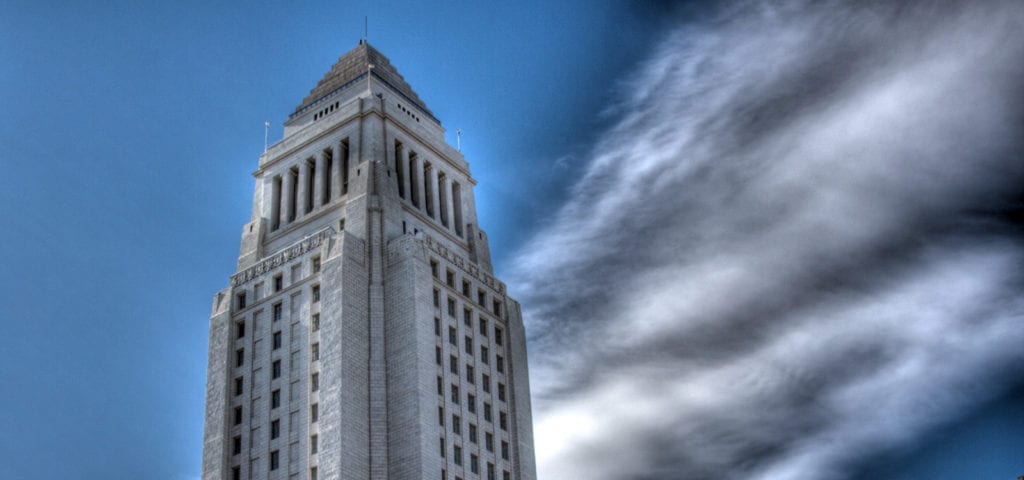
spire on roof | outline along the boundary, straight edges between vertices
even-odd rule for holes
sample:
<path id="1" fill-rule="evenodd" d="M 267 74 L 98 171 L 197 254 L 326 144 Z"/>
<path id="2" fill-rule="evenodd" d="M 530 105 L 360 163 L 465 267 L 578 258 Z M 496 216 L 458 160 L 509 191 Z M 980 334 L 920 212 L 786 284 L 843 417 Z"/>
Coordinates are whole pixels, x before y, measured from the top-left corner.
<path id="1" fill-rule="evenodd" d="M 360 40 L 359 45 L 339 58 L 338 62 L 331 68 L 296 109 L 293 117 L 308 106 L 327 96 L 340 90 L 354 85 L 357 81 L 365 76 L 370 75 L 388 85 L 404 97 L 406 101 L 412 103 L 432 117 L 433 115 L 418 96 L 386 57 L 364 40 Z M 372 63 L 373 69 L 368 68 Z"/>

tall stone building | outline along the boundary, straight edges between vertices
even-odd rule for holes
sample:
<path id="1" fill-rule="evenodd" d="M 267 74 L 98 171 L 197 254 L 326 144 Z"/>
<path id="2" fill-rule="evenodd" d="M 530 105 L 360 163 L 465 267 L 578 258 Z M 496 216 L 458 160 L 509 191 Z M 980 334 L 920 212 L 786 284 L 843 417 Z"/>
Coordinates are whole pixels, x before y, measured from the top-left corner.
<path id="1" fill-rule="evenodd" d="M 493 275 L 486 234 L 479 227 L 469 166 L 461 154 L 446 144 L 442 125 L 382 53 L 362 42 L 332 67 L 286 121 L 283 139 L 258 158 L 251 222 L 243 226 L 238 271 L 230 278 L 230 287 L 215 295 L 211 314 L 203 460 L 203 480 L 274 479 L 448 479 L 531 480 L 536 478 L 524 331 L 519 305 Z"/>

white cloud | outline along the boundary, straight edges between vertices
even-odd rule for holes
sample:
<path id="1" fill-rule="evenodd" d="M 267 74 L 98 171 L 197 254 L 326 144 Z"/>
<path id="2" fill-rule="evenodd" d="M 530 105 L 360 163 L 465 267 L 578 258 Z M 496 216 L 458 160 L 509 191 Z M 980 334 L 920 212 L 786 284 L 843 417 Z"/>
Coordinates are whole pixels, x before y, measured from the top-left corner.
<path id="1" fill-rule="evenodd" d="M 885 449 L 905 444 L 995 393 L 1023 355 L 1016 346 L 1022 341 L 1019 265 L 1024 251 L 1000 219 L 977 213 L 1001 209 L 1024 174 L 1018 153 L 1020 54 L 1024 53 L 1023 10 L 1014 3 L 877 5 L 791 1 L 735 4 L 703 23 L 688 24 L 670 36 L 631 83 L 618 110 L 620 120 L 595 147 L 586 172 L 552 226 L 538 234 L 519 255 L 510 285 L 522 298 L 530 332 L 537 447 L 541 478 L 708 478 L 841 479 L 855 465 Z"/>

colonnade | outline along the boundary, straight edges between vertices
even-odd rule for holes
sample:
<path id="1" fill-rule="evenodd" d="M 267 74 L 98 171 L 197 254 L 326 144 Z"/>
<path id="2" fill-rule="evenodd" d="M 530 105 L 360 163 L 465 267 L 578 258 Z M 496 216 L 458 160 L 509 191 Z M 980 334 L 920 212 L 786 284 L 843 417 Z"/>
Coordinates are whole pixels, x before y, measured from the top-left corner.
<path id="1" fill-rule="evenodd" d="M 429 217 L 436 220 L 443 226 L 452 229 L 459 237 L 463 236 L 463 218 L 461 192 L 461 185 L 438 167 L 423 159 L 416 153 L 407 148 L 400 142 L 396 141 L 394 147 L 399 196 L 408 201 L 415 207 L 421 210 Z"/>
<path id="2" fill-rule="evenodd" d="M 315 211 L 335 199 L 347 194 L 350 160 L 348 138 L 341 140 L 291 168 L 286 173 L 273 177 L 271 187 L 271 231 L 275 230 Z"/>

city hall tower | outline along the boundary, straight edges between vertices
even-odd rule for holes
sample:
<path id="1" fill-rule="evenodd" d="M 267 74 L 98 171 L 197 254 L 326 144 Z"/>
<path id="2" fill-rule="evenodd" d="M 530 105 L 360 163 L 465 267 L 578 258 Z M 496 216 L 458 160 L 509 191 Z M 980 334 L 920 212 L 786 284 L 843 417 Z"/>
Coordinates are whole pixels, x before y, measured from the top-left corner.
<path id="1" fill-rule="evenodd" d="M 237 269 L 227 288 L 214 296 L 210 325 L 202 479 L 207 480 L 274 479 L 343 480 L 535 480 L 535 471 L 525 337 L 519 304 L 507 295 L 505 285 L 493 276 L 487 236 L 479 226 L 469 165 L 460 153 L 445 143 L 443 127 L 385 56 L 363 41 L 341 57 L 284 123 L 284 137 L 258 158 L 251 221 L 243 226 Z"/>

